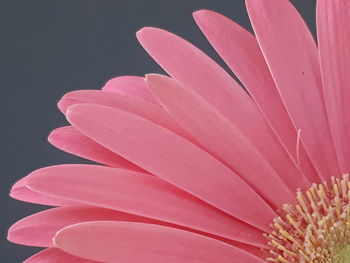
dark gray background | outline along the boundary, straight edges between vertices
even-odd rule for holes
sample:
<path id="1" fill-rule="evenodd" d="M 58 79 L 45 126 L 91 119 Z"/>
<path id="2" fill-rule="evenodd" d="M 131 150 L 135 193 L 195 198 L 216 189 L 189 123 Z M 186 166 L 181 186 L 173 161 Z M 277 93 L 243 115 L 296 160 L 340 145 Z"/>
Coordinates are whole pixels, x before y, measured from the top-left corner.
<path id="1" fill-rule="evenodd" d="M 100 0 L 0 0 L 0 61 L 1 137 L 0 232 L 0 262 L 21 262 L 39 249 L 17 246 L 6 241 L 7 228 L 14 222 L 44 208 L 39 206 L 24 203 L 8 198 L 8 192 L 14 182 L 31 171 L 44 166 L 62 163 L 86 162 L 83 160 L 66 154 L 52 147 L 46 140 L 48 133 L 53 129 L 65 124 L 65 120 L 56 107 L 56 103 L 64 93 L 77 89 L 98 89 L 110 78 L 120 75 L 141 75 L 152 72 L 162 72 L 136 41 L 135 32 L 143 26 L 155 26 L 169 30 L 193 42 L 221 64 L 223 64 L 194 23 L 191 13 L 199 9 L 210 9 L 223 13 L 251 31 L 243 0 L 146 0 L 142 1 Z M 314 8 L 316 0 L 294 0 L 293 2 L 308 22 L 310 27 L 314 32 Z"/>

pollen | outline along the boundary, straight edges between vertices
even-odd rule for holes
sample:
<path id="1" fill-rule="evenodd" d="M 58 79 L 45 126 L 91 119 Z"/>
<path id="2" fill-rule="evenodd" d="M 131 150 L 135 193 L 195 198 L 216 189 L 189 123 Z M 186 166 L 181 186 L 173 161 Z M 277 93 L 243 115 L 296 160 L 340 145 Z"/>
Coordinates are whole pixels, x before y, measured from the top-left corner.
<path id="1" fill-rule="evenodd" d="M 296 196 L 296 205 L 285 204 L 279 217 L 275 218 L 271 226 L 271 233 L 266 234 L 270 247 L 269 256 L 266 260 L 270 262 L 292 262 L 333 263 L 350 263 L 350 188 L 349 175 L 347 174 L 340 178 L 332 177 L 330 181 L 319 184 L 314 184 L 305 192 L 298 190 Z"/>

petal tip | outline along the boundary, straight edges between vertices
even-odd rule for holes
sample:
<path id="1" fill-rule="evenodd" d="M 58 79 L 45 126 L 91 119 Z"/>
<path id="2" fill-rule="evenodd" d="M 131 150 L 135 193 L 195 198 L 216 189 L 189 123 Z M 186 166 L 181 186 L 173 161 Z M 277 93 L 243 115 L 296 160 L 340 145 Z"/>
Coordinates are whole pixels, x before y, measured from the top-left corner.
<path id="1" fill-rule="evenodd" d="M 66 114 L 67 109 L 70 105 L 74 104 L 74 97 L 71 95 L 74 94 L 74 90 L 73 92 L 69 92 L 67 93 L 58 101 L 57 105 L 60 111 L 64 114 Z"/>
<path id="2" fill-rule="evenodd" d="M 155 39 L 156 38 L 161 36 L 165 34 L 167 35 L 171 33 L 167 31 L 166 30 L 154 27 L 143 27 L 138 31 L 136 32 L 136 36 L 139 42 L 142 44 L 149 41 L 154 41 Z"/>
<path id="3" fill-rule="evenodd" d="M 75 226 L 83 224 L 85 224 L 88 222 L 86 222 L 82 223 L 72 224 L 64 227 L 57 231 L 52 238 L 52 242 L 54 246 L 63 250 L 64 252 L 64 247 L 70 240 L 69 236 L 71 235 L 69 233 L 71 228 L 75 229 Z M 67 237 L 68 235 L 68 239 Z"/>
<path id="4" fill-rule="evenodd" d="M 11 226 L 8 231 L 7 234 L 6 239 L 11 242 L 13 242 L 13 234 L 12 236 L 13 232 L 12 234 L 13 230 L 12 227 L 14 226 Z"/>
<path id="5" fill-rule="evenodd" d="M 195 20 L 205 18 L 207 16 L 213 14 L 211 13 L 215 13 L 216 12 L 206 9 L 199 9 L 201 10 L 194 11 L 192 14 Z"/>
<path id="6" fill-rule="evenodd" d="M 70 118 L 79 111 L 79 110 L 83 104 L 76 104 L 69 106 L 66 110 L 66 117 L 69 122 L 70 122 Z"/>
<path id="7" fill-rule="evenodd" d="M 152 27 L 144 27 L 142 28 L 136 32 L 136 36 L 139 41 L 141 42 L 141 41 L 145 36 L 146 35 L 150 32 L 153 31 L 154 28 Z"/>
<path id="8" fill-rule="evenodd" d="M 9 241 L 13 243 L 19 244 L 23 244 L 24 243 L 20 241 L 22 240 L 23 241 L 21 237 L 22 237 L 21 228 L 23 231 L 23 227 L 21 223 L 23 219 L 13 224 L 8 230 L 6 238 Z"/>
<path id="9" fill-rule="evenodd" d="M 164 90 L 164 85 L 168 85 L 169 80 L 170 81 L 175 81 L 171 78 L 160 74 L 147 74 L 146 77 L 146 82 L 149 88 L 154 92 L 157 90 Z"/>
<path id="10" fill-rule="evenodd" d="M 73 126 L 65 126 L 54 129 L 50 132 L 47 138 L 48 142 L 52 145 L 58 148 L 59 148 L 60 143 L 64 137 L 61 135 L 68 132 L 73 129 L 75 129 L 71 127 Z"/>
<path id="11" fill-rule="evenodd" d="M 76 128 L 76 126 L 74 124 L 77 122 L 75 121 L 80 121 L 81 118 L 87 114 L 91 113 L 93 109 L 100 108 L 98 107 L 104 108 L 107 106 L 103 106 L 89 103 L 80 103 L 78 104 L 74 104 L 67 108 L 66 113 L 66 118 L 69 123 L 74 127 Z"/>
<path id="12" fill-rule="evenodd" d="M 52 131 L 51 131 L 47 137 L 47 140 L 50 144 L 55 145 L 55 143 L 59 137 L 58 134 L 59 136 L 59 132 L 58 130 L 60 129 L 56 129 Z"/>
<path id="13" fill-rule="evenodd" d="M 160 74 L 154 73 L 149 73 L 151 74 L 146 74 L 145 77 L 146 83 L 150 83 L 148 82 L 153 81 L 161 78 L 165 78 L 165 76 Z"/>
<path id="14" fill-rule="evenodd" d="M 68 104 L 66 100 L 62 98 L 65 98 L 63 97 L 58 101 L 57 105 L 58 109 L 64 114 L 65 114 L 67 107 Z"/>

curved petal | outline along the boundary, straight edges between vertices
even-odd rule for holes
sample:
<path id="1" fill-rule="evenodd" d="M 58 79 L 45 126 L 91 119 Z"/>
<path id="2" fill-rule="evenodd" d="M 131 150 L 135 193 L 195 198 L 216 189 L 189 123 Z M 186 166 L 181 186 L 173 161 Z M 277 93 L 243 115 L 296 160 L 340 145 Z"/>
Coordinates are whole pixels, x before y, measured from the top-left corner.
<path id="1" fill-rule="evenodd" d="M 280 164 L 285 160 L 275 156 L 263 156 L 241 132 L 226 118 L 219 112 L 199 96 L 184 87 L 178 82 L 170 78 L 160 75 L 148 75 L 146 79 L 148 84 L 159 101 L 182 126 L 211 154 L 233 169 L 259 193 L 263 198 L 276 207 L 280 207 L 284 202 L 293 202 L 295 190 L 299 187 L 306 187 L 309 183 L 301 178 L 303 176 L 295 176 L 298 172 L 295 167 L 284 167 L 284 171 L 279 174 L 274 169 L 269 162 L 270 160 Z M 260 136 L 258 130 L 256 136 Z"/>
<path id="2" fill-rule="evenodd" d="M 34 255 L 23 262 L 24 263 L 62 263 L 66 262 L 73 263 L 99 263 L 99 261 L 96 261 L 82 258 L 74 256 L 63 251 L 57 248 L 48 248 Z"/>
<path id="3" fill-rule="evenodd" d="M 153 174 L 190 193 L 202 200 L 239 219 L 260 228 L 265 229 L 275 214 L 271 208 L 240 178 L 231 170 L 211 156 L 185 139 L 161 127 L 154 123 L 128 112 L 97 105 L 81 104 L 70 107 L 67 113 L 67 118 L 72 125 L 86 135 L 107 148 L 117 153 Z M 257 205 L 259 210 L 254 209 Z"/>
<path id="4" fill-rule="evenodd" d="M 31 175 L 29 186 L 36 191 L 73 201 L 78 201 L 84 204 L 99 207 L 123 211 L 128 213 L 147 217 L 175 224 L 181 226 L 191 228 L 196 230 L 258 246 L 264 246 L 266 243 L 260 231 L 229 216 L 209 206 L 195 198 L 171 185 L 155 177 L 130 171 L 105 167 L 88 165 L 61 165 L 44 168 L 36 171 Z"/>
<path id="5" fill-rule="evenodd" d="M 140 116 L 144 118 L 152 121 L 182 136 L 186 138 L 188 136 L 181 127 L 180 128 L 177 124 L 169 115 L 165 110 L 150 103 L 118 94 L 114 94 L 106 93 L 100 91 L 94 90 L 79 90 L 65 94 L 58 104 L 59 104 L 62 112 L 65 113 L 69 107 L 76 104 L 87 103 L 102 105 L 127 111 Z"/>
<path id="6" fill-rule="evenodd" d="M 71 254 L 95 260 L 99 260 L 104 262 L 153 263 L 169 262 L 170 263 L 189 263 L 200 262 L 205 263 L 230 262 L 234 259 L 244 262 L 251 263 L 263 263 L 264 261 L 244 251 L 213 239 L 196 234 L 172 228 L 148 224 L 119 222 L 92 222 L 74 225 L 64 229 L 57 234 L 54 241 L 59 248 Z"/>
<path id="7" fill-rule="evenodd" d="M 102 89 L 102 91 L 107 92 L 115 93 L 129 96 L 145 100 L 154 104 L 158 104 L 158 103 L 152 94 L 149 90 L 145 82 L 144 77 L 138 76 L 121 76 L 112 79 L 107 82 L 106 83 Z"/>
<path id="8" fill-rule="evenodd" d="M 63 199 L 53 197 L 38 193 L 31 190 L 26 186 L 27 184 L 28 176 L 21 179 L 14 184 L 10 192 L 10 196 L 15 199 L 26 202 L 43 205 L 52 206 L 65 206 L 75 204 L 77 203 L 75 202 Z"/>
<path id="9" fill-rule="evenodd" d="M 43 211 L 25 218 L 17 222 L 9 229 L 8 240 L 14 243 L 30 246 L 43 247 L 51 247 L 55 245 L 52 242 L 55 235 L 59 230 L 70 225 L 84 222 L 95 221 L 120 221 L 143 222 L 152 223 L 157 221 L 148 219 L 134 215 L 128 214 L 121 212 L 96 207 L 82 206 L 71 206 L 69 207 L 63 207 L 55 208 Z"/>
<path id="10" fill-rule="evenodd" d="M 160 29 L 152 28 L 144 28 L 137 33 L 139 41 L 143 46 L 151 55 L 171 76 L 202 97 L 217 110 L 234 123 L 241 131 L 257 148 L 264 155 L 272 155 L 285 157 L 285 161 L 289 166 L 296 165 L 291 158 L 286 152 L 250 96 L 236 83 L 230 75 L 200 50 L 186 41 L 175 35 Z M 259 130 L 259 136 L 255 135 Z"/>
<path id="11" fill-rule="evenodd" d="M 302 144 L 299 151 L 301 152 L 299 160 L 296 148 L 297 134 L 295 129 L 287 112 L 272 78 L 263 56 L 256 38 L 249 32 L 237 24 L 222 15 L 212 11 L 206 10 L 200 10 L 193 13 L 195 20 L 209 41 L 230 68 L 241 81 L 252 97 L 263 114 L 270 124 L 276 135 L 281 141 L 289 153 L 295 161 L 299 162 L 304 174 L 313 182 L 319 180 L 315 170 L 308 157 Z"/>
<path id="12" fill-rule="evenodd" d="M 350 137 L 350 121 L 349 117 L 350 107 L 349 103 L 350 99 L 350 93 L 349 89 L 350 81 L 350 30 L 349 26 L 350 20 L 350 2 L 346 0 L 333 1 L 321 0 L 317 0 L 317 32 L 319 48 L 319 52 L 326 105 L 333 138 L 342 174 L 350 172 L 350 147 L 344 142 Z"/>
<path id="13" fill-rule="evenodd" d="M 65 127 L 61 127 L 52 131 L 48 137 L 48 141 L 53 145 L 59 149 L 77 156 L 93 161 L 113 167 L 119 168 L 123 168 L 138 171 L 145 171 L 132 163 L 95 142 L 81 133 L 72 126 L 67 126 Z"/>
<path id="14" fill-rule="evenodd" d="M 317 48 L 310 32 L 301 17 L 288 0 L 246 0 L 249 15 L 260 46 L 262 50 L 268 65 L 283 101 L 292 120 L 297 130 L 301 129 L 301 140 L 315 167 L 323 179 L 326 179 L 333 175 L 340 173 L 327 119 L 322 91 Z"/>

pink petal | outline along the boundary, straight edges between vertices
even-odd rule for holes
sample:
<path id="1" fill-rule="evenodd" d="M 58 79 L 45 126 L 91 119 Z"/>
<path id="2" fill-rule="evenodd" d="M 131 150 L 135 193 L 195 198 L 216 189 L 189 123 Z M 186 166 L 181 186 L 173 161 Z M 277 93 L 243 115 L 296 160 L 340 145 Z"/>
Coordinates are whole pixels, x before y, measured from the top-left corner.
<path id="1" fill-rule="evenodd" d="M 71 205 L 77 203 L 71 201 L 53 197 L 41 194 L 33 191 L 27 188 L 26 184 L 27 184 L 28 177 L 24 177 L 15 183 L 12 188 L 10 192 L 10 196 L 15 199 L 26 202 L 44 205 L 53 206 L 64 206 Z"/>
<path id="2" fill-rule="evenodd" d="M 258 43 L 254 36 L 249 32 L 229 19 L 215 12 L 206 10 L 200 10 L 193 14 L 196 21 L 205 35 L 216 50 L 236 75 L 240 79 L 275 132 L 276 136 L 279 137 L 285 147 L 294 160 L 300 161 L 305 175 L 312 181 L 316 181 L 318 177 L 302 145 L 300 149 L 303 152 L 301 161 L 297 159 L 296 145 L 297 137 L 296 131 L 290 119 L 276 87 L 274 83 Z"/>
<path id="3" fill-rule="evenodd" d="M 188 141 L 152 122 L 130 113 L 98 105 L 81 104 L 70 107 L 67 113 L 67 118 L 72 125 L 86 135 L 112 151 L 117 153 L 153 174 L 173 184 L 225 212 L 259 228 L 266 229 L 268 223 L 274 216 L 273 210 L 242 180 L 228 168 L 208 154 Z M 257 206 L 261 208 L 258 210 L 253 208 Z"/>
<path id="4" fill-rule="evenodd" d="M 266 242 L 261 232 L 209 206 L 188 194 L 165 182 L 156 177 L 125 170 L 111 168 L 99 166 L 85 165 L 61 165 L 44 168 L 36 171 L 31 175 L 29 183 L 30 187 L 36 191 L 57 197 L 64 198 L 68 200 L 77 201 L 88 205 L 123 211 L 129 213 L 156 219 L 205 232 L 215 235 L 259 246 L 264 246 Z"/>
<path id="5" fill-rule="evenodd" d="M 236 101 L 243 101 L 248 104 L 244 107 L 249 111 L 252 111 L 248 106 L 253 104 L 249 102 L 249 97 L 230 76 L 218 65 L 201 51 L 186 41 L 173 34 L 163 30 L 155 28 L 142 28 L 137 34 L 138 39 L 142 45 L 155 61 L 159 63 L 165 71 L 169 73 L 172 77 L 194 90 L 213 105 L 220 111 L 226 115 L 231 115 L 235 113 L 232 106 Z"/>
<path id="6" fill-rule="evenodd" d="M 194 91 L 202 97 L 226 117 L 233 122 L 236 127 L 255 145 L 262 155 L 285 158 L 284 163 L 275 162 L 271 165 L 278 169 L 295 165 L 284 149 L 253 101 L 245 91 L 218 65 L 201 51 L 186 41 L 177 36 L 163 30 L 154 28 L 144 28 L 137 33 L 137 37 L 143 46 L 160 65 L 175 79 Z M 275 158 L 270 159 L 275 161 Z"/>
<path id="7" fill-rule="evenodd" d="M 82 206 L 71 206 L 69 207 L 63 207 L 51 209 L 32 215 L 21 220 L 16 223 L 9 229 L 8 240 L 14 243 L 30 246 L 43 247 L 52 247 L 53 245 L 52 241 L 57 231 L 67 226 L 74 224 L 91 221 L 104 221 L 108 220 L 119 221 L 152 222 L 156 221 L 116 211 L 94 207 Z"/>
<path id="8" fill-rule="evenodd" d="M 82 257 L 105 262 L 117 262 L 140 263 L 150 262 L 155 263 L 165 262 L 172 263 L 192 263 L 199 262 L 204 263 L 231 262 L 236 259 L 243 262 L 251 263 L 264 262 L 264 261 L 244 251 L 213 239 L 196 234 L 176 229 L 148 224 L 120 222 L 93 222 L 74 225 L 66 228 L 59 232 L 55 238 L 55 242 L 58 247 L 67 252 Z"/>
<path id="9" fill-rule="evenodd" d="M 298 172 L 295 167 L 286 167 L 281 176 L 270 165 L 265 157 L 261 155 L 247 138 L 226 118 L 219 112 L 199 96 L 184 87 L 178 82 L 170 78 L 160 75 L 148 75 L 146 79 L 149 86 L 164 108 L 166 108 L 178 123 L 182 125 L 207 151 L 233 169 L 259 193 L 262 197 L 275 206 L 279 207 L 286 202 L 294 202 L 295 198 L 295 190 L 299 187 L 308 186 L 308 182 L 302 180 L 302 176 L 295 176 Z M 277 162 L 283 163 L 284 159 L 275 158 Z"/>
<path id="10" fill-rule="evenodd" d="M 107 82 L 102 89 L 103 91 L 125 95 L 145 100 L 154 104 L 158 104 L 158 103 L 152 94 L 149 90 L 145 82 L 144 77 L 134 76 L 122 76 L 111 79 Z"/>
<path id="11" fill-rule="evenodd" d="M 184 132 L 182 128 L 178 126 L 174 120 L 170 117 L 168 113 L 161 108 L 154 105 L 150 103 L 118 94 L 105 93 L 100 91 L 94 90 L 79 90 L 65 94 L 58 104 L 62 112 L 66 113 L 67 109 L 71 106 L 76 104 L 87 103 L 102 105 L 127 111 L 152 121 L 184 137 L 188 137 L 188 135 Z"/>
<path id="12" fill-rule="evenodd" d="M 71 126 L 67 126 L 56 129 L 52 131 L 47 140 L 56 147 L 62 150 L 80 157 L 100 163 L 105 164 L 112 167 L 123 168 L 138 171 L 144 171 L 132 163 L 128 161 L 95 142 L 81 133 Z"/>
<path id="13" fill-rule="evenodd" d="M 98 261 L 88 260 L 90 259 L 85 259 L 68 254 L 57 248 L 48 248 L 34 255 L 23 262 L 24 263 L 98 263 Z"/>
<path id="14" fill-rule="evenodd" d="M 346 142 L 350 135 L 350 121 L 349 117 L 350 107 L 349 103 L 350 99 L 350 93 L 349 89 L 350 81 L 350 31 L 349 27 L 350 19 L 350 2 L 347 0 L 331 1 L 319 0 L 317 3 L 317 28 L 319 47 L 319 53 L 321 64 L 325 98 L 329 121 L 338 158 L 340 167 L 342 173 L 348 173 L 350 169 L 350 149 Z"/>
<path id="15" fill-rule="evenodd" d="M 258 39 L 261 48 L 283 101 L 294 124 L 297 130 L 301 129 L 301 139 L 310 157 L 321 177 L 325 179 L 334 174 L 339 174 L 339 170 L 335 153 L 331 137 L 322 94 L 322 85 L 320 76 L 316 45 L 307 27 L 301 17 L 290 3 L 286 0 L 247 0 L 247 4 L 248 12 Z"/>

